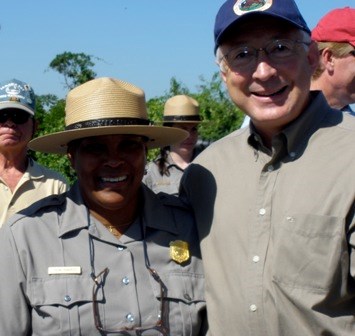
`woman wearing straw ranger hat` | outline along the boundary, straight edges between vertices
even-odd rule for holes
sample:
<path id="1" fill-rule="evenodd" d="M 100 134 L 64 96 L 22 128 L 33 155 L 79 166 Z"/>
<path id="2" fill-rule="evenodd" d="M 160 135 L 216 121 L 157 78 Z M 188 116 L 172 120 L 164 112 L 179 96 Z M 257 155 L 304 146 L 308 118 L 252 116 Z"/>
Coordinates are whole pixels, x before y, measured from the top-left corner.
<path id="1" fill-rule="evenodd" d="M 178 198 L 168 195 L 158 196 L 142 184 L 147 148 L 159 147 L 182 141 L 188 134 L 180 129 L 151 125 L 147 117 L 144 94 L 142 90 L 131 84 L 111 78 L 99 78 L 88 82 L 70 91 L 66 103 L 66 127 L 64 131 L 36 138 L 28 145 L 34 150 L 51 153 L 67 153 L 71 163 L 77 174 L 78 180 L 67 193 L 42 200 L 14 217 L 0 230 L 0 298 L 0 322 L 2 334 L 7 335 L 172 335 L 205 335 L 204 279 L 200 254 L 192 216 Z"/>
<path id="2" fill-rule="evenodd" d="M 196 146 L 198 138 L 198 125 L 201 121 L 199 114 L 199 105 L 197 101 L 191 97 L 186 95 L 178 95 L 168 99 L 165 103 L 163 117 L 163 125 L 182 129 L 188 132 L 189 136 L 181 142 L 175 143 L 161 148 L 159 156 L 152 162 L 147 165 L 146 173 L 142 181 L 155 192 L 165 192 L 169 194 L 178 195 L 180 180 L 184 171 L 198 153 Z"/>

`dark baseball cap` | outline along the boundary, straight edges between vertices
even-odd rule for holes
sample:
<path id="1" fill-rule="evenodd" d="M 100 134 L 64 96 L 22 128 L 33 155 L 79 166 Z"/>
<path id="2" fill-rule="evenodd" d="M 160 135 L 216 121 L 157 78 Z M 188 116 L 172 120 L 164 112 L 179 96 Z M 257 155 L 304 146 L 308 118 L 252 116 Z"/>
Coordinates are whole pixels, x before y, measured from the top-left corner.
<path id="1" fill-rule="evenodd" d="M 295 2 L 292 0 L 227 0 L 220 8 L 216 16 L 214 29 L 215 49 L 215 52 L 218 47 L 222 38 L 228 29 L 229 29 L 243 18 L 243 19 L 251 17 L 255 15 L 268 15 L 285 21 L 305 31 L 310 34 L 311 33 Z"/>

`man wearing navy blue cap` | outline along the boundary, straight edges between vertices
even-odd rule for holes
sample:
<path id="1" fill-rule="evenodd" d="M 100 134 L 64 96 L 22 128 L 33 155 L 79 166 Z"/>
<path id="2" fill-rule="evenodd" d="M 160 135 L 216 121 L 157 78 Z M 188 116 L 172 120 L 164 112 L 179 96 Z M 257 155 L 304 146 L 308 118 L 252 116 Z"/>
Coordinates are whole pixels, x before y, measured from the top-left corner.
<path id="1" fill-rule="evenodd" d="M 276 336 L 355 335 L 355 203 L 355 185 L 354 181 L 355 161 L 355 119 L 337 110 L 332 110 L 321 91 L 310 91 L 311 76 L 318 64 L 318 50 L 311 38 L 309 29 L 293 0 L 227 0 L 220 9 L 215 20 L 215 50 L 217 62 L 231 99 L 251 120 L 249 127 L 238 130 L 211 145 L 197 157 L 185 172 L 181 184 L 181 196 L 187 199 L 195 212 L 199 233 L 206 277 L 206 296 L 210 336 Z"/>
<path id="2" fill-rule="evenodd" d="M 27 144 L 32 139 L 35 128 L 35 122 L 34 118 L 35 110 L 35 95 L 33 90 L 28 84 L 16 79 L 0 82 L 0 205 L 0 227 L 4 224 L 7 219 L 13 214 L 25 208 L 35 202 L 49 195 L 63 193 L 67 188 L 67 182 L 63 176 L 40 165 L 27 156 Z"/>

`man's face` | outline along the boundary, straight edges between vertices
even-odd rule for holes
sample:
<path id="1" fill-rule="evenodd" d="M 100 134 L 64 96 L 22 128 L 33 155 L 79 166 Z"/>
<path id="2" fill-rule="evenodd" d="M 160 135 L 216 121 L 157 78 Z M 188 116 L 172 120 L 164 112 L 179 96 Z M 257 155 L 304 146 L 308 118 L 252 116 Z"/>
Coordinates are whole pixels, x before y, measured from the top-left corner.
<path id="1" fill-rule="evenodd" d="M 73 167 L 76 171 L 83 199 L 90 210 L 94 212 L 102 215 L 107 212 L 126 211 L 132 210 L 136 207 L 138 200 L 138 195 L 145 168 L 146 158 L 146 144 L 142 137 L 133 135 L 108 135 L 85 138 L 69 148 L 68 156 Z"/>
<path id="2" fill-rule="evenodd" d="M 0 111 L 0 152 L 4 153 L 7 151 L 17 152 L 26 149 L 28 143 L 31 139 L 33 135 L 34 127 L 34 121 L 27 112 L 19 109 L 4 109 Z"/>
<path id="3" fill-rule="evenodd" d="M 311 76 L 317 65 L 318 59 L 318 52 L 315 44 L 308 45 L 297 42 L 289 55 L 283 59 L 272 59 L 264 50 L 258 51 L 254 62 L 249 66 L 233 69 L 227 65 L 226 69 L 222 72 L 222 76 L 232 100 L 244 112 L 249 115 L 257 129 L 268 132 L 278 132 L 287 124 L 298 117 L 308 102 Z M 284 39 L 294 41 L 305 41 L 306 37 L 298 30 L 285 24 L 278 19 L 264 16 L 246 21 L 238 26 L 235 31 L 228 35 L 228 39 L 220 46 L 222 54 L 227 55 L 233 48 L 246 46 L 257 49 L 268 47 L 272 41 Z"/>

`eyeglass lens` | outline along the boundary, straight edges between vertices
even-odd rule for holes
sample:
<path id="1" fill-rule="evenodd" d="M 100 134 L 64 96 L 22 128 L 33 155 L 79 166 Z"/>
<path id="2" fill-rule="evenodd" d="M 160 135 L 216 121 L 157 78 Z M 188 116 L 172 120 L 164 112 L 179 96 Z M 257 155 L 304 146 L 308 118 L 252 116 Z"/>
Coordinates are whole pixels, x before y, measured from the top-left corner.
<path id="1" fill-rule="evenodd" d="M 20 111 L 5 111 L 1 113 L 0 114 L 0 123 L 4 123 L 8 120 L 10 120 L 14 123 L 19 125 L 22 124 L 26 123 L 31 116 L 30 115 L 30 114 L 24 111 L 18 110 Z"/>

